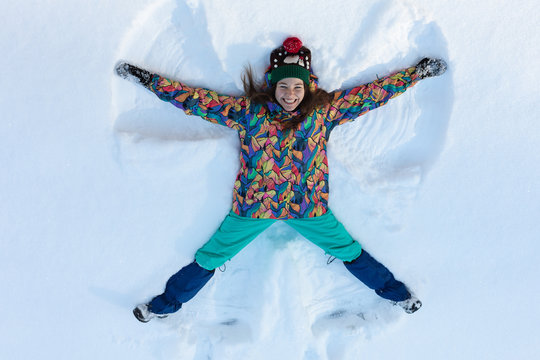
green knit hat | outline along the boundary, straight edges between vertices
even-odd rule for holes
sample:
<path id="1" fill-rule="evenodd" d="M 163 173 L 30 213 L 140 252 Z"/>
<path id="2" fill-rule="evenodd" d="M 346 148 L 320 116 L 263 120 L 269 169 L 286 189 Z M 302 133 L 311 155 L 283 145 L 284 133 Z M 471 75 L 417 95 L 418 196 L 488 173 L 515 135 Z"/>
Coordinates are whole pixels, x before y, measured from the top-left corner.
<path id="1" fill-rule="evenodd" d="M 274 84 L 285 78 L 291 77 L 300 79 L 309 85 L 310 73 L 311 53 L 309 49 L 303 46 L 301 41 L 295 37 L 289 37 L 284 41 L 283 45 L 273 50 L 270 56 L 271 67 L 272 69 L 269 76 L 271 83 Z"/>

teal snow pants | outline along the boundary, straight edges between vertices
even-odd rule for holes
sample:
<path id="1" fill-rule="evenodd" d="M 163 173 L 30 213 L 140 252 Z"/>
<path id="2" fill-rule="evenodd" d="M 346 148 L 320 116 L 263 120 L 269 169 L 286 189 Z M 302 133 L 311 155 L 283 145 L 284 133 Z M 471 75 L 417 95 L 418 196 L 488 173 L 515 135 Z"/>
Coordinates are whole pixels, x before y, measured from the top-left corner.
<path id="1" fill-rule="evenodd" d="M 243 217 L 231 212 L 225 219 L 217 231 L 205 245 L 196 252 L 195 259 L 200 266 L 208 270 L 216 269 L 232 258 L 238 253 L 261 233 L 278 220 L 274 219 L 255 219 Z M 325 214 L 319 217 L 296 219 L 279 220 L 291 226 L 306 238 L 321 248 L 328 254 L 347 262 L 354 260 L 362 253 L 361 245 L 351 237 L 344 227 L 335 217 L 330 210 Z"/>
<path id="2" fill-rule="evenodd" d="M 174 312 L 180 309 L 184 303 L 194 297 L 197 293 L 214 275 L 215 270 L 239 252 L 261 233 L 277 220 L 271 219 L 254 219 L 241 217 L 231 212 L 225 219 L 218 230 L 204 246 L 197 251 L 194 262 L 182 268 L 168 280 L 164 293 L 153 298 L 149 305 L 149 310 L 160 315 Z M 343 261 L 346 268 L 356 277 L 383 298 L 395 301 L 399 301 L 409 298 L 410 294 L 403 283 L 395 279 L 392 273 L 383 265 L 370 256 L 366 251 L 362 251 L 360 244 L 353 239 L 329 210 L 325 215 L 312 218 L 283 220 L 305 237 L 320 247 L 327 253 Z"/>

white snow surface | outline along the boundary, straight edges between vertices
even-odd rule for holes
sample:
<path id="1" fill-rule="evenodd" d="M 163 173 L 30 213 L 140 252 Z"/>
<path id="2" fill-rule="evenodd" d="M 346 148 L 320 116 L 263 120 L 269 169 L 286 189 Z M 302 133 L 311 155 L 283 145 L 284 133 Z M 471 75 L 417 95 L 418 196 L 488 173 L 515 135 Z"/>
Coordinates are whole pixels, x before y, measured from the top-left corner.
<path id="1" fill-rule="evenodd" d="M 532 359 L 539 354 L 540 292 L 540 118 L 537 112 L 540 68 L 539 1 L 455 1 L 429 0 L 299 1 L 121 0 L 109 2 L 59 0 L 52 2 L 3 2 L 0 6 L 1 89 L 0 256 L 0 359 L 301 359 Z M 241 73 L 248 63 L 262 76 L 271 50 L 290 35 L 298 35 L 311 50 L 321 87 L 330 90 L 354 86 L 414 64 L 424 56 L 446 58 L 450 70 L 443 76 L 423 81 L 387 105 L 335 130 L 329 145 L 331 208 L 353 236 L 412 289 L 425 305 L 411 316 L 383 300 L 352 277 L 338 260 L 328 265 L 323 252 L 282 223 L 275 224 L 226 265 L 194 299 L 169 318 L 141 325 L 131 314 L 132 307 L 161 292 L 168 277 L 192 260 L 195 251 L 210 237 L 230 209 L 232 186 L 238 167 L 238 142 L 235 132 L 186 115 L 145 90 L 113 75 L 113 66 L 120 58 L 195 86 L 205 86 L 229 94 L 241 94 Z"/>

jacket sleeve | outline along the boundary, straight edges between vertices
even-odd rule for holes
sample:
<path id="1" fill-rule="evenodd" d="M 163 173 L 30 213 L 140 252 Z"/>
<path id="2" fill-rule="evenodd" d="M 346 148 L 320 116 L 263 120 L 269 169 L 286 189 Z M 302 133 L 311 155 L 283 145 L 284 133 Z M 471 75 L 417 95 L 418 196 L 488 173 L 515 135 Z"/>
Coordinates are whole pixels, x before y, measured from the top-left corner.
<path id="1" fill-rule="evenodd" d="M 415 66 L 409 68 L 379 79 L 370 83 L 358 86 L 350 89 L 333 92 L 333 99 L 331 103 L 327 120 L 331 122 L 330 126 L 333 127 L 355 119 L 360 116 L 387 103 L 391 99 L 401 94 L 420 80 L 415 71 Z"/>
<path id="2" fill-rule="evenodd" d="M 195 115 L 213 123 L 226 126 L 233 129 L 238 130 L 245 127 L 245 118 L 248 112 L 250 102 L 248 98 L 221 95 L 214 91 L 202 88 L 192 88 L 180 82 L 171 80 L 158 75 L 154 75 L 150 84 L 149 89 L 154 93 L 162 100 L 168 102 L 181 109 L 188 115 Z"/>

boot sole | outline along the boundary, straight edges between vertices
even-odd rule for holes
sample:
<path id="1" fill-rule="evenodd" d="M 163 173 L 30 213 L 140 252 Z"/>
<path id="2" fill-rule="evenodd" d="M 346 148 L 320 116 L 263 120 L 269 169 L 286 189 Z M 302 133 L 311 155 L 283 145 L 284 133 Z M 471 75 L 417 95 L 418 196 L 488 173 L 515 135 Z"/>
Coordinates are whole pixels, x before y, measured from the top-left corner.
<path id="1" fill-rule="evenodd" d="M 134 308 L 133 311 L 133 313 L 137 320 L 138 320 L 143 323 L 146 323 L 150 321 L 150 319 L 146 319 L 144 318 L 142 313 L 139 308 Z"/>

